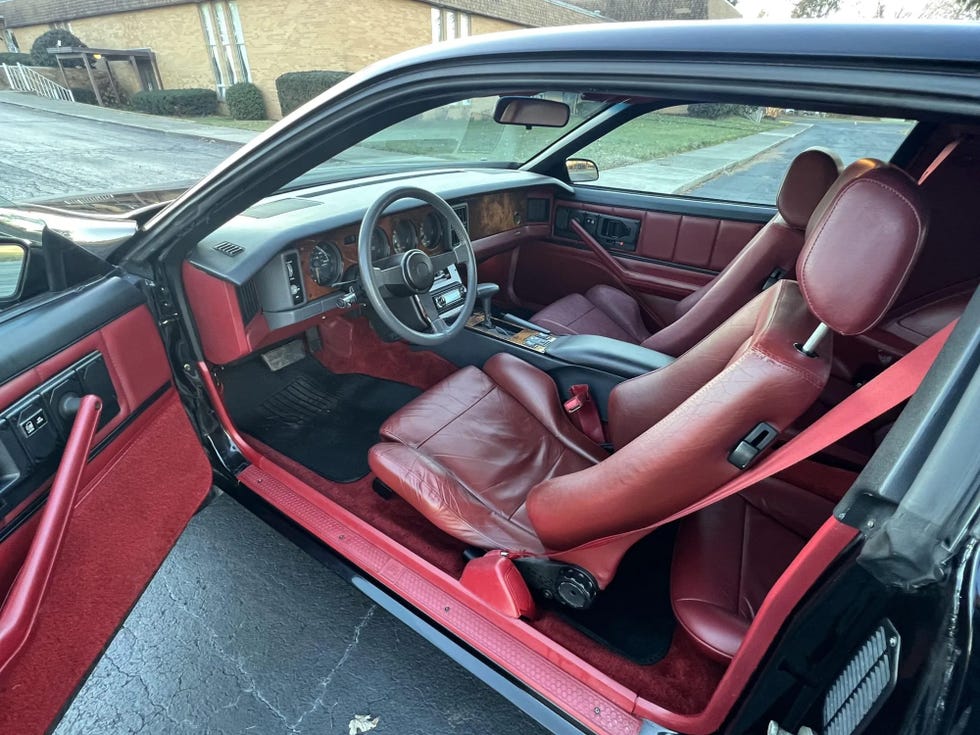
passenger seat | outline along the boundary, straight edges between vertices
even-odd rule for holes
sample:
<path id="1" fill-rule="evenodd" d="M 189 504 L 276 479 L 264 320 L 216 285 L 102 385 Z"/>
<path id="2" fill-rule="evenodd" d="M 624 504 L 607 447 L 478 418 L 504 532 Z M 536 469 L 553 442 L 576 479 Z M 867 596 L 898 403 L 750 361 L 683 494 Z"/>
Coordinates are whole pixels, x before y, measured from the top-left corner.
<path id="1" fill-rule="evenodd" d="M 765 225 L 728 266 L 708 283 L 676 304 L 672 322 L 652 335 L 643 321 L 639 304 L 629 295 L 611 286 L 596 285 L 584 294 L 572 294 L 556 301 L 533 316 L 531 321 L 558 334 L 588 334 L 604 336 L 636 344 L 673 356 L 682 354 L 719 326 L 760 291 L 771 275 L 778 271 L 792 277 L 795 262 L 803 246 L 805 230 L 817 205 L 840 175 L 840 160 L 833 154 L 821 148 L 810 148 L 797 155 L 790 164 L 777 197 L 778 215 Z"/>

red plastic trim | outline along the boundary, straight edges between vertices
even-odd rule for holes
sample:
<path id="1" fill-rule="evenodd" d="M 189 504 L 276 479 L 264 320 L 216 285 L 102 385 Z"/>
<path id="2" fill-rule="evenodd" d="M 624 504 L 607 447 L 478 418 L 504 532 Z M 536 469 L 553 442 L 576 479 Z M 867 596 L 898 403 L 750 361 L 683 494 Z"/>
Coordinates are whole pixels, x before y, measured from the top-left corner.
<path id="1" fill-rule="evenodd" d="M 82 398 L 60 463 L 34 537 L 17 578 L 11 588 L 0 613 L 0 672 L 6 667 L 26 643 L 33 627 L 63 540 L 95 433 L 102 406 L 101 400 L 95 396 L 89 395 Z"/>

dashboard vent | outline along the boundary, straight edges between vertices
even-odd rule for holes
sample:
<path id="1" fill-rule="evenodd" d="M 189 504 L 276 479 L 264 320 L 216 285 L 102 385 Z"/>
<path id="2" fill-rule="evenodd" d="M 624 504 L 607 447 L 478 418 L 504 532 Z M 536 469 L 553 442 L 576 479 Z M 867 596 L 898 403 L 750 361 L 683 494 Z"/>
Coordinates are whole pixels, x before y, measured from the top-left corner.
<path id="1" fill-rule="evenodd" d="M 229 257 L 236 257 L 245 251 L 245 247 L 227 241 L 223 241 L 212 246 L 212 249 Z"/>
<path id="2" fill-rule="evenodd" d="M 894 687 L 897 679 L 900 637 L 890 621 L 884 620 L 856 652 L 826 695 L 823 708 L 824 735 L 856 735 L 864 730 Z"/>
<path id="3" fill-rule="evenodd" d="M 467 204 L 463 203 L 452 207 L 454 211 L 460 219 L 467 233 L 469 233 L 468 208 Z M 453 247 L 454 246 L 459 243 L 459 239 L 453 231 L 451 238 Z"/>
<path id="4" fill-rule="evenodd" d="M 261 308 L 257 289 L 253 281 L 249 281 L 236 289 L 240 311 L 243 319 L 243 323 L 247 325 L 257 316 Z"/>

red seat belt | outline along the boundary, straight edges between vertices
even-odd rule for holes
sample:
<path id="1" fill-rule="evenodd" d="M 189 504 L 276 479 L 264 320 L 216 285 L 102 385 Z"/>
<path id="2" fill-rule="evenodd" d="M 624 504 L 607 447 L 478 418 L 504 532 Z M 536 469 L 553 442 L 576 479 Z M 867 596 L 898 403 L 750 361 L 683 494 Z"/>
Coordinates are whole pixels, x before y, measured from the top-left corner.
<path id="1" fill-rule="evenodd" d="M 585 384 L 577 384 L 570 387 L 571 396 L 563 405 L 565 410 L 573 424 L 584 434 L 597 444 L 602 444 L 606 441 L 605 435 L 598 408 L 591 396 L 589 386 Z"/>
<path id="2" fill-rule="evenodd" d="M 956 322 L 954 321 L 925 341 L 847 398 L 792 439 L 749 470 L 742 473 L 700 500 L 668 517 L 637 530 L 615 535 L 628 536 L 649 531 L 694 513 L 723 499 L 740 492 L 786 469 L 819 452 L 908 399 L 915 392 L 945 343 Z M 584 543 L 561 554 L 565 555 L 607 543 L 611 536 Z"/>
<path id="3" fill-rule="evenodd" d="M 847 398 L 757 465 L 733 479 L 693 505 L 656 524 L 662 525 L 702 509 L 774 475 L 823 450 L 908 399 L 917 389 L 945 343 L 956 322 L 954 321 L 936 333 Z"/>

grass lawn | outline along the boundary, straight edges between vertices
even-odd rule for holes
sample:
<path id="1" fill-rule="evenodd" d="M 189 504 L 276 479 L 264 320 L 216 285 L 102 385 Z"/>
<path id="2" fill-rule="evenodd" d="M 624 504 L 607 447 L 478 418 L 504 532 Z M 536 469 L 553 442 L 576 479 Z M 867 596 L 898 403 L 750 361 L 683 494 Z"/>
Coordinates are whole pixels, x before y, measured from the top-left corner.
<path id="1" fill-rule="evenodd" d="M 259 132 L 264 131 L 274 124 L 274 121 L 264 120 L 237 120 L 231 117 L 219 116 L 205 116 L 201 117 L 187 118 L 187 120 L 210 125 L 236 128 Z"/>
<path id="2" fill-rule="evenodd" d="M 710 146 L 779 127 L 782 123 L 766 119 L 758 123 L 743 117 L 729 117 L 712 120 L 671 114 L 649 114 L 625 124 L 612 133 L 581 150 L 577 155 L 595 161 L 601 171 L 624 165 L 650 160 Z"/>
<path id="3" fill-rule="evenodd" d="M 518 126 L 503 126 L 486 119 L 443 121 L 407 121 L 379 134 L 362 144 L 366 147 L 403 154 L 429 156 L 439 160 L 484 160 L 524 162 L 560 137 L 561 133 L 551 128 L 524 129 Z M 601 140 L 586 147 L 577 155 L 595 160 L 601 170 L 662 157 L 709 146 L 778 127 L 782 124 L 768 119 L 758 123 L 743 117 L 730 117 L 713 120 L 668 114 L 648 114 L 624 125 Z"/>

